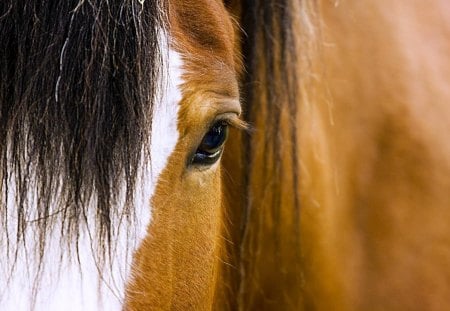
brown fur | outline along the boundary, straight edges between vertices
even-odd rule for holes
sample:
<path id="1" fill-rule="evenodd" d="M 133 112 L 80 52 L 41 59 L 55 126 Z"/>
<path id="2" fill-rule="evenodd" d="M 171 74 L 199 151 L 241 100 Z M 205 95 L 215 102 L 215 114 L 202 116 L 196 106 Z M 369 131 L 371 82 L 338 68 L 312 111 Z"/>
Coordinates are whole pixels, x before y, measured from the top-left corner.
<path id="1" fill-rule="evenodd" d="M 450 125 L 450 89 L 447 85 L 450 77 L 449 8 L 445 1 L 434 1 L 421 4 L 408 1 L 366 1 L 351 2 L 318 1 L 317 43 L 306 41 L 310 46 L 303 46 L 309 33 L 296 28 L 298 50 L 309 57 L 296 68 L 301 74 L 298 88 L 304 92 L 298 98 L 298 141 L 292 140 L 289 128 L 292 117 L 281 113 L 282 126 L 278 137 L 268 136 L 264 114 L 273 113 L 264 93 L 267 82 L 262 63 L 257 79 L 262 85 L 252 101 L 255 131 L 250 143 L 252 150 L 250 184 L 245 196 L 250 196 L 249 228 L 240 251 L 243 259 L 240 304 L 241 309 L 312 310 L 441 310 L 449 308 L 449 279 L 450 241 L 448 233 L 450 177 L 450 149 L 446 138 Z M 300 146 L 299 164 L 301 181 L 297 191 L 300 195 L 300 224 L 295 223 L 295 193 L 290 192 L 295 174 L 290 161 L 292 154 L 290 146 L 293 142 Z M 267 145 L 281 148 L 283 162 L 277 165 L 276 155 Z M 276 104 L 287 110 L 282 97 Z M 305 0 L 302 10 L 306 15 L 308 4 Z M 281 185 L 277 181 L 280 170 L 283 177 Z M 268 152 L 269 161 L 264 158 L 263 152 Z"/>
<path id="2" fill-rule="evenodd" d="M 303 195 L 302 232 L 309 232 L 302 235 L 306 265 L 305 274 L 309 300 L 319 309 L 392 310 L 442 310 L 450 308 L 450 274 L 448 269 L 450 242 L 448 231 L 450 178 L 450 149 L 446 137 L 450 129 L 450 89 L 447 82 L 450 78 L 449 43 L 450 23 L 449 6 L 446 1 L 437 0 L 424 3 L 405 1 L 387 1 L 341 2 L 336 6 L 322 0 L 323 39 L 322 56 L 317 58 L 316 73 L 320 75 L 313 89 L 312 100 L 303 110 L 301 144 L 308 147 L 303 154 Z"/>
<path id="3" fill-rule="evenodd" d="M 219 167 L 203 170 L 186 166 L 190 154 L 194 152 L 206 131 L 216 116 L 222 113 L 240 113 L 240 109 L 237 105 L 239 97 L 235 70 L 234 41 L 234 31 L 230 20 L 226 17 L 224 5 L 219 1 L 173 1 L 170 6 L 170 32 L 175 44 L 173 48 L 180 52 L 184 61 L 184 72 L 182 90 L 183 97 L 179 117 L 179 126 L 180 138 L 174 152 L 168 161 L 167 168 L 162 174 L 153 201 L 153 219 L 149 229 L 149 234 L 136 254 L 133 270 L 134 277 L 127 290 L 126 310 L 172 309 L 177 310 L 206 310 L 211 309 L 216 293 L 222 254 L 223 211 L 222 206 L 221 171 Z"/>

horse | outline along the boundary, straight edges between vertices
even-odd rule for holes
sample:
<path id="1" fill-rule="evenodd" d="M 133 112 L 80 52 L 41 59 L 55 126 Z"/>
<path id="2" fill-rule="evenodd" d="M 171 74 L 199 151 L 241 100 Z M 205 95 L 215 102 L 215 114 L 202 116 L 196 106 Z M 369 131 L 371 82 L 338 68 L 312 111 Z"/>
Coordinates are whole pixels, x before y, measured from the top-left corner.
<path id="1" fill-rule="evenodd" d="M 450 129 L 450 59 L 450 5 L 444 0 L 421 1 L 237 0 L 85 0 L 49 1 L 4 0 L 0 4 L 0 242 L 1 248 L 0 310 L 15 310 L 441 310 L 450 307 L 449 289 L 450 237 L 449 233 L 450 147 L 445 138 Z"/>

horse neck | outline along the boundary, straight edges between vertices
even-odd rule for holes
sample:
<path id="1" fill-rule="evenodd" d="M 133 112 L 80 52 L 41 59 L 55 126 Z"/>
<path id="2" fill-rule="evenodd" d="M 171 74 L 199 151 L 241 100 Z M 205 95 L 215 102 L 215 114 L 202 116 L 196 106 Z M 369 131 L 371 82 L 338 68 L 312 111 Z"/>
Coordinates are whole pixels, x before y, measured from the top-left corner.
<path id="1" fill-rule="evenodd" d="M 239 268 L 235 273 L 239 306 L 245 309 L 310 309 L 328 310 L 422 308 L 440 309 L 446 303 L 441 293 L 448 291 L 448 275 L 442 267 L 449 257 L 439 250 L 448 249 L 448 201 L 450 154 L 441 134 L 448 133 L 448 89 L 444 81 L 448 81 L 448 52 L 450 48 L 445 37 L 449 28 L 445 1 L 435 1 L 422 5 L 406 1 L 383 1 L 363 3 L 319 1 L 322 21 L 327 24 L 322 29 L 323 43 L 320 51 L 310 50 L 312 79 L 305 81 L 308 76 L 303 61 L 284 71 L 280 51 L 270 42 L 283 42 L 279 32 L 270 33 L 270 39 L 248 27 L 243 9 L 243 26 L 257 52 L 250 54 L 244 48 L 245 62 L 257 59 L 257 65 L 246 69 L 251 76 L 244 85 L 250 88 L 244 101 L 247 118 L 254 127 L 250 136 L 241 138 L 231 152 L 242 156 L 240 173 L 233 173 L 229 186 L 237 184 L 242 188 L 230 213 L 235 214 L 245 212 L 241 219 L 235 215 L 233 231 L 238 246 L 235 251 Z M 290 100 L 285 78 L 292 72 L 298 72 L 302 78 L 298 83 L 300 90 L 308 90 Z M 293 27 L 295 36 L 302 45 L 301 54 L 307 52 L 297 28 Z M 295 103 L 297 112 L 289 108 L 289 103 Z M 225 158 L 225 165 L 231 169 L 233 164 Z M 434 246 L 424 245 L 424 241 L 433 241 Z M 300 146 L 296 156 L 294 145 Z"/>

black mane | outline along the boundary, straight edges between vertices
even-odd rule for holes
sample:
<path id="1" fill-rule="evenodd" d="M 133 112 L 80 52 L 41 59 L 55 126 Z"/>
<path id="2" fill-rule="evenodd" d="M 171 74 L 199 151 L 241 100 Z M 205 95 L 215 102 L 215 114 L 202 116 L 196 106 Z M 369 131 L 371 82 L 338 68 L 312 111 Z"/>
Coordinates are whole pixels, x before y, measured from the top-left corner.
<path id="1" fill-rule="evenodd" d="M 1 0 L 0 6 L 0 210 L 2 231 L 8 228 L 7 215 L 13 215 L 19 220 L 14 229 L 18 236 L 10 237 L 20 242 L 30 221 L 37 222 L 39 239 L 44 240 L 56 213 L 63 222 L 62 234 L 66 240 L 77 238 L 80 224 L 85 222 L 89 202 L 95 202 L 96 227 L 96 239 L 107 246 L 112 239 L 111 216 L 117 204 L 124 204 L 123 215 L 132 220 L 131 205 L 138 166 L 143 153 L 148 156 L 148 139 L 151 127 L 152 106 L 156 93 L 161 66 L 160 38 L 165 25 L 165 5 L 162 0 L 63 0 Z M 34 191 L 37 201 L 36 219 L 28 219 L 30 205 L 27 196 Z M 13 188 L 14 198 L 7 197 Z M 125 184 L 125 193 L 119 193 Z"/>

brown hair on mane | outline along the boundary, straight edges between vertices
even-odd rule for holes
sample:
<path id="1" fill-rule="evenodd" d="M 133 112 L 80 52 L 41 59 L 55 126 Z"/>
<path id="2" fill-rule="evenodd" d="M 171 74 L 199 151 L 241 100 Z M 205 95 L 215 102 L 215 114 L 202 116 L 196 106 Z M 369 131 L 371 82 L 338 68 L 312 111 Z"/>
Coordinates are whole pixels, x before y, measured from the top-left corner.
<path id="1" fill-rule="evenodd" d="M 156 94 L 161 64 L 160 38 L 165 25 L 165 4 L 163 0 L 141 1 L 127 0 L 119 1 L 85 0 L 49 1 L 5 0 L 0 3 L 0 126 L 0 214 L 3 228 L 8 228 L 8 214 L 17 218 L 17 228 L 12 228 L 16 235 L 7 237 L 22 242 L 29 221 L 34 220 L 43 252 L 46 234 L 56 220 L 63 222 L 62 235 L 67 242 L 77 240 L 79 225 L 87 221 L 89 203 L 95 202 L 94 209 L 96 233 L 94 239 L 106 248 L 113 238 L 112 221 L 114 213 L 122 211 L 118 217 L 133 220 L 131 206 L 137 171 L 143 152 L 148 156 L 148 139 L 151 126 L 152 105 Z M 36 219 L 27 219 L 30 212 L 29 193 L 34 193 L 37 202 Z M 8 197 L 8 193 L 14 193 L 14 198 Z M 125 184 L 125 193 L 120 192 Z M 115 207 L 124 204 L 120 209 Z"/>
<path id="2" fill-rule="evenodd" d="M 289 0 L 244 0 L 241 7 L 241 26 L 243 30 L 242 51 L 244 60 L 243 99 L 245 118 L 254 128 L 244 140 L 245 173 L 243 182 L 246 188 L 244 196 L 244 215 L 240 217 L 241 231 L 238 243 L 240 274 L 238 303 L 242 309 L 258 309 L 266 307 L 275 301 L 281 309 L 297 304 L 289 304 L 301 298 L 301 293 L 288 293 L 285 285 L 281 289 L 269 279 L 275 275 L 279 276 L 278 284 L 286 284 L 298 291 L 301 282 L 300 259 L 300 195 L 298 118 L 300 104 L 306 97 L 303 85 L 307 78 L 308 56 L 314 44 L 316 28 L 314 24 L 316 9 L 314 0 L 295 1 Z"/>

